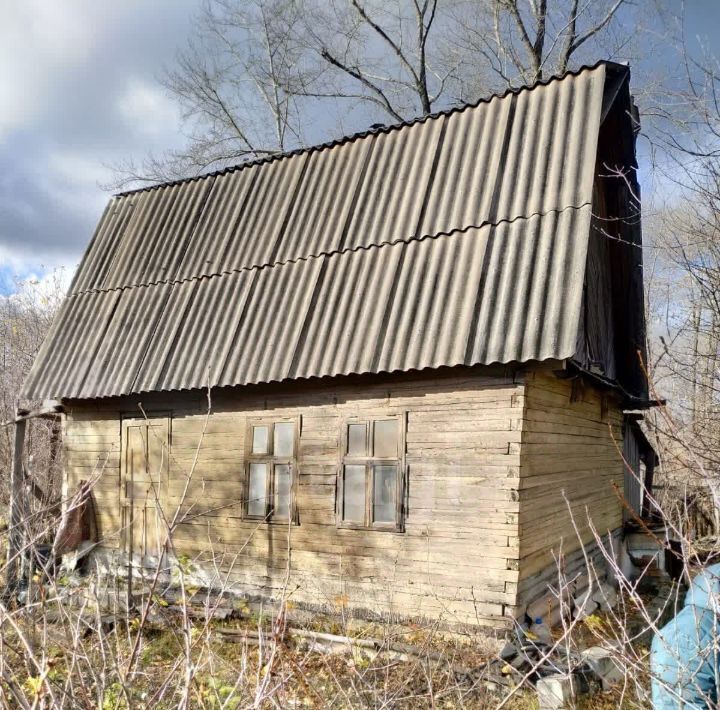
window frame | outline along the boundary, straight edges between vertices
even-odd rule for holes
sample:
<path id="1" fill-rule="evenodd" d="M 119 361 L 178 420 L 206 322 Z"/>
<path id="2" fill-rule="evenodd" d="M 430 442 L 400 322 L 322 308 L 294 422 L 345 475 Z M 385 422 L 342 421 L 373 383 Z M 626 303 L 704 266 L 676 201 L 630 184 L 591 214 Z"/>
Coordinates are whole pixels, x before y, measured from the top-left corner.
<path id="1" fill-rule="evenodd" d="M 336 484 L 336 527 L 343 529 L 366 530 L 401 533 L 405 533 L 405 520 L 407 516 L 406 495 L 407 488 L 406 445 L 406 414 L 389 414 L 365 417 L 349 417 L 343 420 L 340 441 L 340 452 Z M 397 466 L 395 501 L 395 522 L 373 522 L 373 497 L 375 485 L 375 466 L 384 464 Z M 343 520 L 345 467 L 349 465 L 362 465 L 365 469 L 365 509 L 363 522 Z M 372 448 L 375 426 L 376 422 L 394 420 L 398 422 L 397 457 L 375 457 Z M 353 424 L 366 424 L 366 437 L 365 456 L 352 455 L 348 453 L 349 426 Z"/>
<path id="2" fill-rule="evenodd" d="M 279 417 L 275 418 L 255 418 L 247 420 L 246 426 L 244 474 L 242 497 L 242 518 L 249 521 L 262 522 L 269 524 L 298 524 L 297 507 L 297 481 L 298 477 L 297 456 L 299 447 L 300 429 L 300 417 Z M 266 480 L 266 502 L 264 515 L 253 515 L 248 512 L 250 481 L 250 471 L 252 463 L 265 463 L 268 468 L 268 474 Z M 289 465 L 290 475 L 290 504 L 289 517 L 277 517 L 275 511 L 275 465 Z M 293 423 L 293 450 L 291 456 L 275 456 L 274 449 L 275 425 L 284 423 Z M 256 454 L 252 451 L 254 428 L 260 426 L 268 427 L 268 452 L 261 454 Z"/>

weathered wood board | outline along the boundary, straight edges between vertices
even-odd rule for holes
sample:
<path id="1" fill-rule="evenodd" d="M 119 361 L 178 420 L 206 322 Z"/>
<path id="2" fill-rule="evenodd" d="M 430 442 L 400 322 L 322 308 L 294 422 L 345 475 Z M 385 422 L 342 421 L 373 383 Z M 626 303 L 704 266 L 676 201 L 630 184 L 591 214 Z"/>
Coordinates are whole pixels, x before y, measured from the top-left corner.
<path id="1" fill-rule="evenodd" d="M 121 436 L 123 418 L 157 413 L 170 418 L 169 466 L 164 495 L 166 520 L 174 520 L 173 549 L 204 568 L 221 570 L 227 581 L 243 592 L 274 596 L 292 589 L 292 600 L 312 606 L 332 605 L 341 597 L 343 606 L 406 617 L 444 617 L 446 621 L 503 626 L 509 616 L 520 612 L 519 584 L 553 563 L 552 553 L 562 538 L 566 552 L 579 545 L 561 490 L 565 492 L 583 540 L 589 539 L 585 511 L 591 510 L 599 530 L 618 527 L 622 516 L 610 482 L 622 479 L 622 469 L 608 423 L 621 438 L 620 413 L 610 408 L 606 421 L 601 420 L 600 395 L 587 387 L 581 400 L 570 404 L 570 383 L 555 378 L 548 369 L 519 373 L 484 367 L 453 371 L 325 383 L 225 390 L 214 392 L 209 416 L 205 394 L 190 392 L 68 404 L 65 432 L 67 486 L 72 490 L 80 479 L 93 478 L 103 546 L 115 549 L 123 543 Z M 404 533 L 337 528 L 336 487 L 344 428 L 349 418 L 400 415 L 406 418 L 407 507 Z M 242 507 L 248 421 L 297 418 L 300 428 L 297 447 L 297 523 L 292 525 L 245 520 Z"/>

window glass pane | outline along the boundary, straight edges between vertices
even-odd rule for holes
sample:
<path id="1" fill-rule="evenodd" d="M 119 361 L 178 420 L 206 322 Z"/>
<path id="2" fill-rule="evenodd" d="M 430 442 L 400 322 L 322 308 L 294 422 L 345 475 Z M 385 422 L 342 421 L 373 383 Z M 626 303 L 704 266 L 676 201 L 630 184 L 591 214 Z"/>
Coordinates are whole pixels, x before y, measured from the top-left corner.
<path id="1" fill-rule="evenodd" d="M 347 465 L 344 469 L 343 494 L 343 511 L 342 516 L 345 521 L 361 523 L 365 523 L 365 466 L 361 465 Z"/>
<path id="2" fill-rule="evenodd" d="M 281 422 L 274 425 L 274 442 L 273 455 L 277 457 L 292 457 L 294 450 L 294 424 L 291 422 Z"/>
<path id="3" fill-rule="evenodd" d="M 394 523 L 396 511 L 397 467 L 392 465 L 374 465 L 373 517 L 373 522 L 385 522 Z"/>
<path id="4" fill-rule="evenodd" d="M 267 467 L 267 463 L 251 463 L 249 472 L 248 501 L 247 505 L 248 515 L 265 517 L 266 513 L 266 497 Z"/>
<path id="5" fill-rule="evenodd" d="M 348 455 L 366 456 L 366 424 L 362 423 L 363 424 L 348 424 Z"/>
<path id="6" fill-rule="evenodd" d="M 396 458 L 398 455 L 398 419 L 391 420 L 381 420 L 374 423 L 374 437 L 373 456 L 378 457 Z"/>
<path id="7" fill-rule="evenodd" d="M 291 478 L 290 465 L 286 464 L 277 464 L 275 467 L 275 500 L 273 516 L 277 518 L 288 519 L 290 512 L 291 490 Z"/>
<path id="8" fill-rule="evenodd" d="M 253 429 L 252 454 L 264 454 L 268 453 L 268 426 L 255 426 Z"/>

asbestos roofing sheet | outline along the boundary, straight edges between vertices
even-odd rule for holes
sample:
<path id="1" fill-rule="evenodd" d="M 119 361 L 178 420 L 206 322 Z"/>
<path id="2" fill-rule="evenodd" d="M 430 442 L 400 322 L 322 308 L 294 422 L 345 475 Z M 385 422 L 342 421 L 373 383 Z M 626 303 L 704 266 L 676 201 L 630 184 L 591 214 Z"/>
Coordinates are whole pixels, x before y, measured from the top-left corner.
<path id="1" fill-rule="evenodd" d="M 230 171 L 113 198 L 79 269 L 72 288 L 27 379 L 24 394 L 29 397 L 101 397 L 148 391 L 237 385 L 297 378 L 568 357 L 574 355 L 584 277 L 595 162 L 606 69 L 603 64 L 543 84 L 403 126 Z"/>
<path id="2" fill-rule="evenodd" d="M 391 242 L 415 236 L 422 213 L 434 161 L 446 116 L 441 116 L 402 130 L 393 131 L 375 136 L 364 177 L 354 198 L 354 207 L 344 243 L 346 248 Z"/>
<path id="3" fill-rule="evenodd" d="M 80 293 L 91 290 L 99 290 L 112 264 L 116 253 L 119 247 L 125 227 L 133 212 L 134 207 L 132 199 L 112 198 L 106 207 L 100 222 L 79 266 L 70 288 L 70 293 Z"/>
<path id="4" fill-rule="evenodd" d="M 238 227 L 247 217 L 247 205 L 251 198 L 257 174 L 251 171 L 240 171 L 226 175 L 224 180 L 216 180 L 206 203 L 202 216 L 197 223 L 177 274 L 178 280 L 185 280 L 199 276 L 227 272 L 230 247 L 236 252 L 242 254 L 248 265 L 256 264 L 263 261 L 269 252 L 269 247 L 266 239 L 261 239 L 257 233 L 246 232 L 238 232 Z M 232 240 L 232 235 L 236 235 L 236 239 Z"/>
<path id="5" fill-rule="evenodd" d="M 253 287 L 240 320 L 233 324 L 235 336 L 223 370 L 218 381 L 218 385 L 229 385 L 276 381 L 286 378 L 303 324 L 311 305 L 313 294 L 323 259 L 314 258 L 256 271 Z"/>
<path id="6" fill-rule="evenodd" d="M 336 149 L 309 153 L 307 168 L 298 193 L 288 217 L 285 230 L 275 258 L 280 263 L 300 258 L 332 252 L 341 249 L 347 224 L 355 208 L 354 199 L 365 170 L 369 154 L 373 147 L 373 141 L 369 139 L 351 142 Z"/>
<path id="7" fill-rule="evenodd" d="M 33 392 L 44 396 L 101 397 L 147 391 L 227 386 L 323 376 L 568 357 L 574 354 L 591 211 L 588 206 L 438 237 L 367 248 L 185 283 L 88 294 L 70 299 L 74 305 L 57 326 L 66 331 L 69 359 L 54 358 L 51 363 L 65 363 L 38 381 L 28 380 Z M 87 313 L 103 315 L 101 320 L 88 319 Z"/>
<path id="8" fill-rule="evenodd" d="M 136 377 L 144 361 L 153 334 L 161 319 L 172 287 L 165 284 L 151 287 L 144 286 L 123 290 L 115 308 L 110 312 L 105 324 L 100 344 L 95 353 L 84 353 L 91 359 L 77 397 L 90 398 L 101 396 L 108 392 L 133 392 Z"/>
<path id="9" fill-rule="evenodd" d="M 163 321 L 170 326 L 166 331 L 156 333 L 152 343 L 156 347 L 164 347 L 163 355 L 152 362 L 156 366 L 151 369 L 149 361 L 144 368 L 142 380 L 138 385 L 137 390 L 160 390 L 187 389 L 217 383 L 229 353 L 235 344 L 235 330 L 241 319 L 256 272 L 246 272 L 185 283 L 181 286 L 189 293 L 183 294 L 178 304 L 169 304 Z"/>
<path id="10" fill-rule="evenodd" d="M 57 396 L 78 397 L 85 375 L 104 336 L 106 325 L 110 320 L 121 295 L 121 291 L 93 292 L 66 298 L 51 327 L 36 358 L 32 369 L 22 386 L 28 397 L 53 397 L 48 392 L 63 392 Z"/>
<path id="11" fill-rule="evenodd" d="M 443 328 L 455 329 L 458 325 L 456 318 L 464 306 L 457 301 L 467 299 L 473 287 L 468 277 L 472 272 L 472 255 L 483 245 L 471 235 L 457 233 L 452 236 L 371 248 L 327 259 L 327 269 L 317 294 L 316 302 L 306 324 L 306 336 L 298 349 L 295 368 L 289 376 L 308 377 L 320 372 L 332 375 L 402 369 L 420 366 L 422 347 L 431 348 L 430 341 L 435 340 L 435 347 L 446 346 L 444 364 L 459 364 L 463 360 L 465 346 L 461 334 L 450 343 Z M 429 313 L 419 313 L 418 304 L 427 300 L 429 291 L 433 291 L 438 307 Z M 416 316 L 416 322 L 404 320 Z M 411 340 L 416 347 L 407 348 Z M 431 355 L 427 366 L 433 366 Z"/>
<path id="12" fill-rule="evenodd" d="M 91 288 L 106 289 L 118 288 L 129 285 L 146 285 L 174 280 L 181 260 L 208 192 L 212 187 L 214 179 L 209 179 L 201 182 L 187 183 L 184 190 L 180 185 L 163 190 L 138 193 L 130 198 L 133 203 L 133 210 L 122 231 L 109 269 L 102 282 L 94 284 Z"/>
<path id="13" fill-rule="evenodd" d="M 470 333 L 467 342 L 466 363 L 476 363 L 560 359 L 571 357 L 575 351 L 585 270 L 591 210 L 589 206 L 502 224 L 492 230 L 483 230 L 486 241 L 481 277 L 476 284 L 477 294 Z"/>
<path id="14" fill-rule="evenodd" d="M 605 75 L 603 66 L 582 74 L 581 80 L 551 82 L 540 91 L 521 92 L 481 104 L 476 108 L 449 116 L 435 178 L 429 193 L 420 235 L 435 235 L 456 228 L 493 224 L 589 203 L 591 198 Z"/>
<path id="15" fill-rule="evenodd" d="M 605 81 L 604 64 L 544 85 L 493 98 L 479 104 L 334 145 L 287 156 L 215 175 L 115 197 L 105 215 L 73 286 L 73 293 L 195 278 L 327 254 L 334 251 L 440 234 L 590 203 L 594 162 Z"/>
<path id="16" fill-rule="evenodd" d="M 252 265 L 269 264 L 274 263 L 284 229 L 287 215 L 296 193 L 308 159 L 308 153 L 264 164 L 255 179 L 250 196 L 230 237 L 223 266 L 229 270 L 245 268 Z"/>

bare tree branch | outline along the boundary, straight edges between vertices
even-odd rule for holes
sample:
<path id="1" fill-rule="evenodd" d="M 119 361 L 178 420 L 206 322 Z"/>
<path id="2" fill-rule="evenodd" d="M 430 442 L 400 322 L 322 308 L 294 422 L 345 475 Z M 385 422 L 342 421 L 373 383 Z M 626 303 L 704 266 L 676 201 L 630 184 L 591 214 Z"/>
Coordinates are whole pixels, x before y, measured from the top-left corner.
<path id="1" fill-rule="evenodd" d="M 359 70 L 345 65 L 337 59 L 325 48 L 321 53 L 322 57 L 331 64 L 362 84 L 369 89 L 374 96 L 368 99 L 378 104 L 390 115 L 397 121 L 403 121 L 402 116 L 394 110 L 391 103 L 382 90 L 363 75 Z"/>

